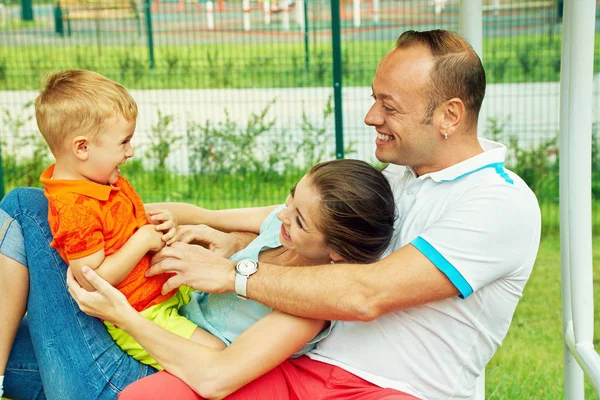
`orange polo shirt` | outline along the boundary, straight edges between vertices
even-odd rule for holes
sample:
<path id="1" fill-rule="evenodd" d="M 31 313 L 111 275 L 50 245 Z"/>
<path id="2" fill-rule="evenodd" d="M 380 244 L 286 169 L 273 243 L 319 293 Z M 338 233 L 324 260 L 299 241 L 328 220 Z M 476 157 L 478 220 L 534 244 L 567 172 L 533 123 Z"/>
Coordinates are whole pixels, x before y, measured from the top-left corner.
<path id="1" fill-rule="evenodd" d="M 54 168 L 53 164 L 42 173 L 40 180 L 45 186 L 44 192 L 49 202 L 48 220 L 54 239 L 49 246 L 56 248 L 61 257 L 66 261 L 81 258 L 92 254 L 103 248 L 106 257 L 118 251 L 135 232 L 140 227 L 148 223 L 142 201 L 129 183 L 120 176 L 115 186 L 104 185 L 84 180 L 52 180 Z M 130 303 L 136 310 L 140 311 L 162 302 L 171 297 L 175 291 L 165 295 L 161 295 L 162 286 L 171 275 L 164 274 L 148 278 L 143 275 L 149 266 L 150 256 L 146 254 L 123 281 L 116 286 L 127 298 Z"/>

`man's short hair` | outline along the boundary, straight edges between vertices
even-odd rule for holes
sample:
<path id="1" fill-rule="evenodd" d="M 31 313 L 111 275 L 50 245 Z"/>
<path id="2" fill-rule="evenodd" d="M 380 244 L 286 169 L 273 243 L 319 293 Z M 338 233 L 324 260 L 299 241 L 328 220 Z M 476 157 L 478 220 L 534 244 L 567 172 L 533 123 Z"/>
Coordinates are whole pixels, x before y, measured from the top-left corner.
<path id="1" fill-rule="evenodd" d="M 117 117 L 121 117 L 130 122 L 134 122 L 137 118 L 137 105 L 127 90 L 122 85 L 95 72 L 83 70 L 65 70 L 49 76 L 35 102 L 35 111 L 38 128 L 55 156 L 61 152 L 66 140 L 79 135 L 85 135 L 93 138 L 101 130 L 108 119 Z"/>
<path id="2" fill-rule="evenodd" d="M 437 106 L 452 98 L 460 98 L 465 105 L 468 118 L 471 122 L 476 124 L 485 93 L 486 81 L 485 73 L 481 60 L 472 48 L 462 37 L 455 33 L 443 30 L 417 31 L 411 30 L 403 33 L 396 41 L 396 50 L 421 45 L 427 47 L 433 55 L 434 64 L 430 72 L 429 91 L 429 103 L 424 123 L 429 124 Z"/>

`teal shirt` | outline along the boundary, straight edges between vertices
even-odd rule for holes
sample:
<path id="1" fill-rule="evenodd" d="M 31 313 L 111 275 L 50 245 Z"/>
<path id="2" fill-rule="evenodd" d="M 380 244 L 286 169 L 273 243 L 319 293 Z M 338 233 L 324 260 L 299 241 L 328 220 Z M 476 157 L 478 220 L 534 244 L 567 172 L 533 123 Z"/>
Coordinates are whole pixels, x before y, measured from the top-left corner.
<path id="1" fill-rule="evenodd" d="M 271 312 L 274 309 L 250 299 L 246 300 L 238 298 L 236 293 L 212 294 L 196 291 L 191 294 L 191 301 L 179 309 L 180 314 L 221 340 L 227 345 L 231 344 L 240 334 L 256 322 Z M 279 237 L 282 222 L 276 217 L 279 211 L 286 206 L 282 205 L 276 208 L 263 222 L 260 229 L 260 234 L 244 249 L 232 256 L 232 260 L 250 259 L 258 261 L 258 256 L 261 251 L 282 246 Z M 328 335 L 334 323 L 322 331 L 299 351 L 292 356 L 298 357 L 313 349 L 316 343 Z"/>

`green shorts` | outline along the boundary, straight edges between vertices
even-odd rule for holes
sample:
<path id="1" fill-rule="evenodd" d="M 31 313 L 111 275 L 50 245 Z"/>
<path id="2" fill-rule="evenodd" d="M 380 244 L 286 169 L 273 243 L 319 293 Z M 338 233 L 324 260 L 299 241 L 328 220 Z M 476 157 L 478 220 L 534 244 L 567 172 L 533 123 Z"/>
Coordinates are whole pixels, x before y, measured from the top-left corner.
<path id="1" fill-rule="evenodd" d="M 194 290 L 183 285 L 172 297 L 165 301 L 142 311 L 140 314 L 167 330 L 180 336 L 189 339 L 197 327 L 197 325 L 179 314 L 177 309 L 190 301 L 190 295 Z M 160 370 L 164 369 L 130 336 L 130 335 L 121 329 L 116 327 L 110 322 L 104 321 L 108 331 L 119 347 L 129 355 L 141 362 Z"/>

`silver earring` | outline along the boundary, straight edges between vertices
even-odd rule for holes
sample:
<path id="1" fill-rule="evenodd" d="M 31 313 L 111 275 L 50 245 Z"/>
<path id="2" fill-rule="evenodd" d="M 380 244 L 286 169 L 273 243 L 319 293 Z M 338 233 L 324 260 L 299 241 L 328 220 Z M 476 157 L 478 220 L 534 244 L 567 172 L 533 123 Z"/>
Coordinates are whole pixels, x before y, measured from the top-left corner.
<path id="1" fill-rule="evenodd" d="M 448 132 L 444 133 L 444 139 L 447 140 L 448 138 L 448 133 L 446 133 Z"/>
<path id="2" fill-rule="evenodd" d="M 335 261 L 331 260 L 330 263 L 331 264 L 335 264 Z"/>

